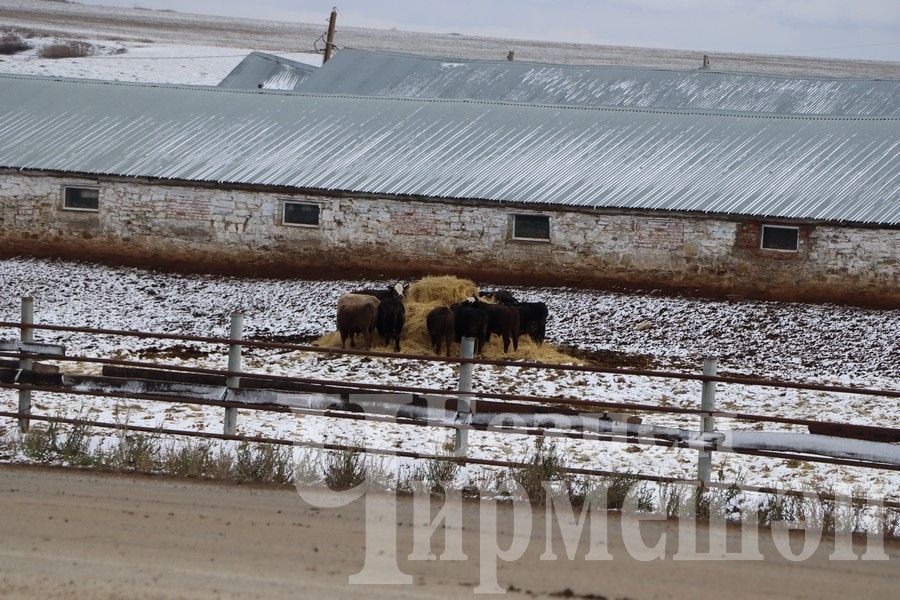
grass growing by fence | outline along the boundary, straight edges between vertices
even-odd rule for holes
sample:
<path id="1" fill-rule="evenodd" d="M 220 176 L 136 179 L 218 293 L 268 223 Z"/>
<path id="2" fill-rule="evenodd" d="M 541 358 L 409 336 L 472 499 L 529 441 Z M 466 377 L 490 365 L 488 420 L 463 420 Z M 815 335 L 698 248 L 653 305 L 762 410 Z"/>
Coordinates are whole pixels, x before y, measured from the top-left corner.
<path id="1" fill-rule="evenodd" d="M 12 431 L 8 427 L 0 426 L 0 461 L 14 461 L 19 453 L 20 449 L 20 442 L 18 436 Z"/>
<path id="2" fill-rule="evenodd" d="M 520 485 L 529 499 L 536 502 L 546 502 L 546 492 L 545 483 L 551 486 L 555 484 L 562 485 L 568 492 L 571 482 L 563 470 L 565 466 L 564 461 L 557 451 L 556 444 L 552 443 L 546 443 L 543 437 L 537 437 L 534 443 L 534 449 L 525 462 L 526 466 L 510 470 L 511 479 Z"/>
<path id="3" fill-rule="evenodd" d="M 574 505 L 585 505 L 592 499 L 605 496 L 607 509 L 653 513 L 672 519 L 717 520 L 740 523 L 750 505 L 754 522 L 763 527 L 782 527 L 804 522 L 805 526 L 831 533 L 838 531 L 864 532 L 873 531 L 895 538 L 900 537 L 900 511 L 890 508 L 875 511 L 863 503 L 827 499 L 834 490 L 820 490 L 805 497 L 773 494 L 751 494 L 742 492 L 736 484 L 726 489 L 711 489 L 685 484 L 648 484 L 626 473 L 612 476 L 569 478 L 560 470 L 565 467 L 553 444 L 537 443 L 525 466 L 513 469 L 489 469 L 472 477 L 460 477 L 459 465 L 452 461 L 428 460 L 416 466 L 404 477 L 386 468 L 383 458 L 367 456 L 359 451 L 320 451 L 305 449 L 296 454 L 293 448 L 261 443 L 218 443 L 205 440 L 196 442 L 166 441 L 155 435 L 124 431 L 101 443 L 92 443 L 89 429 L 82 425 L 67 426 L 54 423 L 34 425 L 28 433 L 20 435 L 12 428 L 0 428 L 0 460 L 15 461 L 22 455 L 34 462 L 121 472 L 129 472 L 226 481 L 277 484 L 327 485 L 330 489 L 345 490 L 363 484 L 380 489 L 408 492 L 418 488 L 418 481 L 433 493 L 441 493 L 446 485 L 460 485 L 465 493 L 487 498 L 502 490 L 513 489 L 506 483 L 515 481 L 533 502 L 546 502 L 545 481 L 565 491 Z"/>
<path id="4" fill-rule="evenodd" d="M 35 427 L 23 436 L 21 444 L 23 453 L 29 458 L 38 462 L 48 462 L 59 461 L 74 466 L 90 466 L 96 462 L 96 457 L 91 455 L 89 432 L 86 426 L 76 425 L 65 430 L 59 423 L 49 423 L 48 425 Z"/>
<path id="5" fill-rule="evenodd" d="M 213 479 L 244 482 L 290 484 L 294 482 L 294 462 L 290 448 L 265 444 L 240 443 L 235 446 L 204 441 L 184 443 L 175 441 L 165 443 L 157 435 L 132 433 L 126 430 L 114 436 L 111 442 L 91 444 L 87 427 L 82 425 L 64 427 L 54 422 L 47 425 L 35 425 L 16 442 L 6 442 L 4 454 L 14 456 L 19 449 L 27 459 L 39 463 L 91 468 L 111 471 L 169 475 L 179 477 Z"/>
<path id="6" fill-rule="evenodd" d="M 344 450 L 326 454 L 324 461 L 324 482 L 331 490 L 347 490 L 365 483 L 367 477 L 363 453 L 351 450 Z"/>
<path id="7" fill-rule="evenodd" d="M 195 444 L 185 445 L 174 445 L 166 449 L 162 457 L 161 467 L 163 472 L 177 477 L 226 479 L 234 470 L 234 456 L 220 447 L 215 447 L 211 442 L 200 442 Z"/>
<path id="8" fill-rule="evenodd" d="M 414 478 L 423 482 L 432 493 L 440 493 L 444 491 L 447 486 L 453 486 L 459 472 L 459 465 L 451 461 L 437 460 L 431 459 L 424 462 L 424 467 L 419 467 L 414 473 Z"/>

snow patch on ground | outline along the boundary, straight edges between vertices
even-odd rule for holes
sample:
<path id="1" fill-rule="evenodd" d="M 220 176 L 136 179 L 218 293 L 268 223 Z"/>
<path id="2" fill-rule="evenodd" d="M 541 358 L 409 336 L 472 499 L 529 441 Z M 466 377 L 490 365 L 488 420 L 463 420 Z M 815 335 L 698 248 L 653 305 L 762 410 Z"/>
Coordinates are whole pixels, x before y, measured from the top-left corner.
<path id="1" fill-rule="evenodd" d="M 0 56 L 0 72 L 33 75 L 172 84 L 216 85 L 253 49 L 245 48 L 182 45 L 124 40 L 116 41 L 93 39 L 82 39 L 97 49 L 94 55 L 78 58 L 45 59 L 40 57 L 40 48 L 54 43 L 65 43 L 69 38 L 34 36 L 24 38 L 33 48 L 17 54 Z M 321 65 L 321 56 L 313 53 L 276 53 L 286 58 L 317 66 Z"/>

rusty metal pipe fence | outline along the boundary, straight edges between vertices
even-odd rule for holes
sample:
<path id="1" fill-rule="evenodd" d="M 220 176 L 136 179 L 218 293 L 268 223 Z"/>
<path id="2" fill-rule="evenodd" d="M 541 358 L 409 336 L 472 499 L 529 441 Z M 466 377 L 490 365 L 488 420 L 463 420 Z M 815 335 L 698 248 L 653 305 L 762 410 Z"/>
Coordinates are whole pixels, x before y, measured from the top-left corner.
<path id="1" fill-rule="evenodd" d="M 282 375 L 245 371 L 234 371 L 178 364 L 91 357 L 77 355 L 71 356 L 44 355 L 37 353 L 28 353 L 0 351 L 0 357 L 18 358 L 25 355 L 35 360 L 46 359 L 62 362 L 108 365 L 193 374 L 266 380 L 276 383 L 292 383 L 316 385 L 326 388 L 343 388 L 356 391 L 363 390 L 442 396 L 467 396 L 486 399 L 529 402 L 539 406 L 556 406 L 681 415 L 691 415 L 701 417 L 714 417 L 755 422 L 803 426 L 829 425 L 840 426 L 846 424 L 820 420 L 719 410 L 707 410 L 696 408 L 598 400 L 587 400 L 563 396 L 555 397 L 494 392 L 470 391 L 391 384 L 380 384 Z M 876 430 L 898 431 L 894 428 L 868 426 Z"/>
<path id="2" fill-rule="evenodd" d="M 325 347 L 311 345 L 218 337 L 157 333 L 140 331 L 39 324 L 25 324 L 18 322 L 0 321 L 0 328 L 12 328 L 101 335 L 180 341 L 224 345 L 240 345 L 246 348 L 280 349 L 292 351 L 417 361 L 511 367 L 525 369 L 592 372 L 612 375 L 635 376 L 732 384 L 878 396 L 900 398 L 900 390 L 887 390 L 798 382 L 752 376 L 731 376 L 709 375 L 669 371 L 611 368 L 588 365 L 547 363 L 478 358 L 444 357 L 429 355 L 414 355 Z"/>
<path id="3" fill-rule="evenodd" d="M 720 418 L 798 426 L 843 426 L 847 424 L 808 419 L 717 410 L 715 406 L 715 383 L 900 398 L 900 390 L 883 390 L 790 381 L 751 376 L 715 375 L 715 363 L 701 374 L 639 369 L 608 368 L 581 364 L 558 364 L 461 357 L 442 357 L 427 355 L 409 355 L 246 339 L 242 337 L 243 315 L 233 315 L 230 338 L 31 323 L 29 299 L 23 299 L 22 322 L 0 321 L 0 328 L 20 329 L 22 345 L 0 350 L 0 356 L 18 360 L 20 366 L 16 381 L 0 384 L 0 389 L 18 390 L 21 398 L 39 392 L 191 404 L 222 407 L 226 410 L 224 433 L 189 431 L 31 414 L 30 403 L 20 404 L 18 412 L 0 411 L 0 417 L 15 418 L 27 428 L 28 420 L 169 435 L 323 448 L 327 450 L 348 450 L 418 459 L 442 460 L 496 467 L 521 468 L 526 464 L 467 456 L 459 444 L 469 430 L 591 440 L 699 449 L 698 479 L 692 480 L 652 475 L 628 473 L 627 477 L 660 483 L 682 483 L 723 488 L 735 486 L 743 491 L 803 495 L 798 491 L 709 481 L 709 455 L 712 450 L 702 443 L 658 439 L 627 433 L 567 432 L 544 427 L 487 426 L 465 422 L 433 422 L 421 419 L 337 410 L 316 410 L 278 405 L 204 399 L 180 394 L 142 393 L 28 384 L 17 380 L 37 360 L 96 364 L 222 378 L 230 389 L 239 389 L 241 377 L 276 384 L 300 384 L 320 390 L 355 392 L 365 391 L 455 397 L 459 411 L 475 398 L 523 403 L 536 407 L 577 408 L 592 411 L 612 410 L 700 417 L 700 431 L 712 432 L 713 419 Z M 459 390 L 388 384 L 364 383 L 240 371 L 241 348 L 253 348 L 442 363 L 469 367 L 478 365 L 563 371 L 573 371 L 703 382 L 702 408 L 666 407 L 650 404 L 477 391 L 460 381 Z M 236 435 L 235 424 L 237 409 L 256 410 L 412 425 L 449 428 L 457 431 L 457 455 L 443 455 Z M 84 356 L 68 356 L 61 352 L 43 354 L 32 338 L 35 330 L 224 345 L 229 349 L 229 369 L 216 369 L 175 364 Z M 731 452 L 757 456 L 900 471 L 897 465 L 808 454 L 742 448 Z M 608 471 L 567 467 L 562 471 L 575 475 L 602 476 L 620 475 Z M 898 428 L 865 426 L 879 434 L 900 434 Z M 900 509 L 900 503 L 887 501 L 884 505 Z"/>
<path id="4" fill-rule="evenodd" d="M 694 448 L 688 442 L 673 440 L 663 440 L 631 433 L 609 434 L 586 431 L 568 432 L 542 427 L 520 427 L 503 424 L 486 425 L 482 424 L 438 422 L 401 416 L 387 416 L 363 412 L 349 412 L 338 409 L 320 410 L 269 404 L 248 403 L 223 400 L 212 400 L 180 395 L 153 394 L 93 389 L 84 390 L 58 387 L 0 383 L 0 389 L 20 390 L 26 388 L 34 392 L 63 394 L 92 397 L 104 397 L 122 400 L 138 400 L 220 407 L 234 410 L 241 409 L 289 414 L 304 414 L 324 417 L 453 429 L 460 431 L 478 431 L 546 437 L 623 443 L 685 449 Z M 863 460 L 849 460 L 804 454 L 746 449 L 733 449 L 726 452 L 737 454 L 840 465 L 885 470 L 900 470 L 900 466 Z M 19 412 L 17 418 L 28 420 L 30 413 Z M 85 424 L 104 426 L 103 422 L 85 420 Z M 465 456 L 458 456 L 459 460 L 468 461 Z M 582 470 L 586 473 L 595 473 L 591 470 Z"/>

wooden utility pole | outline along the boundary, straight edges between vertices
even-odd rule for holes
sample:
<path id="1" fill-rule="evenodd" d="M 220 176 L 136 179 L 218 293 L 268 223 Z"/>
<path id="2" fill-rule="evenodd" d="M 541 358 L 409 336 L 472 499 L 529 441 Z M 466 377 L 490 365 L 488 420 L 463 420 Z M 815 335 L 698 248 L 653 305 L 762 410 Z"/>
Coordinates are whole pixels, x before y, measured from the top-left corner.
<path id="1" fill-rule="evenodd" d="M 336 27 L 337 11 L 336 7 L 333 7 L 330 17 L 329 25 L 327 33 L 324 57 L 323 59 L 323 63 L 328 61 L 331 57 L 333 51 L 335 27 Z"/>

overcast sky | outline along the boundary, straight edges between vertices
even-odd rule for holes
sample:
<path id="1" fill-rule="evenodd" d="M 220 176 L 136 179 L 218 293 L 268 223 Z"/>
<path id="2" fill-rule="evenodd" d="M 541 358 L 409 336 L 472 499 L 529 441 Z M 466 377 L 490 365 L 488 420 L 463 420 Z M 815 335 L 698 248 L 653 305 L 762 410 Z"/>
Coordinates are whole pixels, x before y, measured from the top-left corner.
<path id="1" fill-rule="evenodd" d="M 187 12 L 324 24 L 333 4 L 338 4 L 339 24 L 356 26 L 544 40 L 687 49 L 889 60 L 900 61 L 900 0 L 453 0 L 250 0 L 86 0 L 93 4 L 175 9 Z"/>

